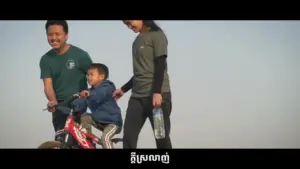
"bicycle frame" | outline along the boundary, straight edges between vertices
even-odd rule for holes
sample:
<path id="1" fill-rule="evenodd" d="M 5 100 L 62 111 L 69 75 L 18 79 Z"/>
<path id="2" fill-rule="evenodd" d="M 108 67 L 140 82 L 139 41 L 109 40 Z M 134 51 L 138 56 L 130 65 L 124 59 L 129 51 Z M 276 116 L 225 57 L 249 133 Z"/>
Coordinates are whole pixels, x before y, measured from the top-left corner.
<path id="1" fill-rule="evenodd" d="M 64 137 L 61 138 L 64 140 L 59 140 L 63 143 L 62 147 L 67 148 L 71 148 L 69 144 L 70 142 L 69 143 L 70 134 L 75 139 L 82 149 L 96 149 L 95 143 L 96 144 L 103 146 L 102 145 L 101 139 L 93 134 L 88 132 L 88 131 L 85 132 L 80 129 L 79 125 L 75 120 L 77 112 L 74 111 L 74 105 L 72 105 L 72 101 L 80 97 L 78 93 L 74 94 L 68 99 L 64 102 L 57 105 L 56 106 L 57 108 L 61 106 L 70 108 L 71 110 L 67 119 L 64 127 L 63 132 Z M 115 138 L 111 140 L 114 143 L 120 142 L 123 140 L 120 138 Z M 47 108 L 43 110 L 47 110 L 49 108 Z"/>
<path id="2" fill-rule="evenodd" d="M 65 142 L 68 143 L 69 135 L 71 134 L 74 138 L 80 145 L 83 149 L 93 149 L 97 148 L 91 143 L 94 142 L 94 143 L 99 144 L 101 145 L 100 138 L 91 133 L 87 132 L 86 133 L 79 129 L 79 125 L 75 122 L 73 112 L 72 110 L 66 121 L 65 128 L 64 126 L 65 138 Z M 89 138 L 92 142 L 91 142 L 90 141 L 86 139 Z"/>

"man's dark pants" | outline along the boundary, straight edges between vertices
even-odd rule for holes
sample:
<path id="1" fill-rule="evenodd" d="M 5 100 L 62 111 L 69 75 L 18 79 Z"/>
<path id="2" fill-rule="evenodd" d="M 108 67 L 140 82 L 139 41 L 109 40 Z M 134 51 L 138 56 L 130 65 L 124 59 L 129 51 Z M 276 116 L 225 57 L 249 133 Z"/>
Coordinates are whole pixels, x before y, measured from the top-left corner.
<path id="1" fill-rule="evenodd" d="M 56 133 L 55 136 L 55 140 L 58 141 L 62 138 L 63 129 L 64 129 L 67 118 L 69 116 L 68 112 L 63 112 L 59 110 L 56 110 L 56 111 L 52 113 L 52 121 L 54 129 Z M 75 121 L 78 123 L 80 123 L 80 112 L 77 117 L 76 115 Z M 72 145 L 75 145 L 77 143 L 75 139 L 72 139 Z M 60 100 L 59 103 L 61 102 Z"/>

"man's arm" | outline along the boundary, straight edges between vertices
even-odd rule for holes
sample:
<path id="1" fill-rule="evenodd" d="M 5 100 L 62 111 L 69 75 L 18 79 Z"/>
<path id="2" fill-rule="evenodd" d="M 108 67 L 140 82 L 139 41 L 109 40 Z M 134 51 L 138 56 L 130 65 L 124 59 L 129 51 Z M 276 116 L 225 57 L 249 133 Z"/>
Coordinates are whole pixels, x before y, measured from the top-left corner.
<path id="1" fill-rule="evenodd" d="M 45 78 L 44 80 L 43 78 L 44 86 L 44 92 L 46 96 L 49 101 L 56 101 L 56 97 L 53 87 L 52 78 Z"/>
<path id="2" fill-rule="evenodd" d="M 52 78 L 51 71 L 49 67 L 44 58 L 45 57 L 42 57 L 40 63 L 40 72 L 41 70 L 40 78 L 43 79 L 44 88 L 44 92 L 46 96 L 49 101 L 56 101 L 56 96 L 53 87 L 53 83 Z"/>

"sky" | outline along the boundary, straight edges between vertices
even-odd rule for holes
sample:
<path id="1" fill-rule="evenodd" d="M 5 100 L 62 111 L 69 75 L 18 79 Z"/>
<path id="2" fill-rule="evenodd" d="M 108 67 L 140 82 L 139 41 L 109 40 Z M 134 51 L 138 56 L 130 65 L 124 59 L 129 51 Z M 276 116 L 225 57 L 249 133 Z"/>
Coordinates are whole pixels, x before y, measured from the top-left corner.
<path id="1" fill-rule="evenodd" d="M 171 140 L 174 148 L 300 148 L 300 106 L 299 102 L 300 92 L 300 21 L 157 21 L 167 35 L 169 43 L 168 50 L 168 65 L 172 92 L 173 110 L 171 116 Z M 53 140 L 54 131 L 50 112 L 42 111 L 47 102 L 43 90 L 43 85 L 40 76 L 39 62 L 42 55 L 46 53 L 50 48 L 46 38 L 45 25 L 46 21 L 0 21 L 0 35 L 2 39 L 0 47 L 2 81 L 0 88 L 2 96 L 0 100 L 1 105 L 0 122 L 0 148 L 35 148 L 44 141 Z M 110 72 L 110 79 L 119 87 L 129 80 L 133 73 L 131 49 L 132 43 L 137 35 L 130 30 L 120 21 L 69 21 L 69 38 L 68 42 L 85 50 L 89 53 L 94 62 L 100 62 L 108 65 Z M 148 119 L 139 135 L 138 148 L 155 148 L 154 136 Z M 124 118 L 130 93 L 129 91 L 119 102 Z M 118 143 L 115 148 L 122 148 L 122 144 Z M 94 129 L 97 135 L 102 134 Z M 122 133 L 116 136 L 122 138 Z"/>

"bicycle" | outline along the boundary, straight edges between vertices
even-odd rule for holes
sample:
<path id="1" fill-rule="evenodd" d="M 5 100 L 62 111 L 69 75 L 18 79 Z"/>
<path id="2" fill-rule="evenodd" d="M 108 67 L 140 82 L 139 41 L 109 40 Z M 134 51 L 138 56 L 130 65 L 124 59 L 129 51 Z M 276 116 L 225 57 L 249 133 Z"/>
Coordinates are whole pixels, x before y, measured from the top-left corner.
<path id="1" fill-rule="evenodd" d="M 79 92 L 75 94 L 73 94 L 70 98 L 63 102 L 56 105 L 55 107 L 56 109 L 61 108 L 68 108 L 71 110 L 68 117 L 67 118 L 64 129 L 63 130 L 62 137 L 63 138 L 58 141 L 47 141 L 38 146 L 38 149 L 71 149 L 75 148 L 84 149 L 96 149 L 96 145 L 99 144 L 97 145 L 103 146 L 100 138 L 93 134 L 94 133 L 90 133 L 87 131 L 83 132 L 79 127 L 79 124 L 75 122 L 75 118 L 78 112 L 75 112 L 74 106 L 72 103 L 75 99 L 80 98 Z M 115 144 L 119 142 L 123 142 L 121 138 L 113 138 L 111 141 Z M 71 144 L 74 139 L 78 144 L 78 145 L 74 147 L 74 146 L 75 145 Z M 42 111 L 48 110 L 48 108 L 47 108 Z"/>

